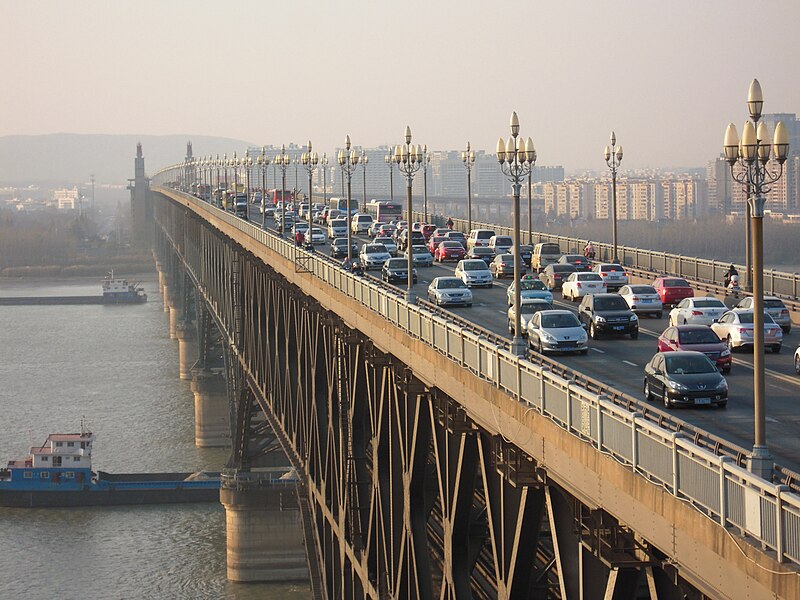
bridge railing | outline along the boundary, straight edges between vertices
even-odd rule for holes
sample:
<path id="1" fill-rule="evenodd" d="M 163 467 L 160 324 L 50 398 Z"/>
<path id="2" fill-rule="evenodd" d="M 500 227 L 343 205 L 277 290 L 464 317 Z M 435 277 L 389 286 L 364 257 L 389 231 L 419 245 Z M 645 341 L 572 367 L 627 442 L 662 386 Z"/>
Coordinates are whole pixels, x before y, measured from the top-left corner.
<path id="1" fill-rule="evenodd" d="M 208 213 L 261 243 L 287 260 L 294 262 L 301 253 L 314 276 L 379 314 L 394 325 L 543 415 L 567 431 L 693 506 L 722 526 L 751 537 L 774 552 L 778 561 L 788 560 L 800 566 L 800 497 L 787 486 L 758 478 L 730 458 L 701 447 L 682 433 L 669 430 L 635 412 L 608 400 L 605 396 L 586 389 L 571 379 L 511 353 L 507 345 L 499 345 L 427 309 L 425 303 L 411 304 L 405 301 L 398 290 L 392 291 L 368 278 L 353 275 L 328 258 L 296 247 L 292 242 L 179 191 L 182 200 L 202 213 Z M 502 431 L 498 422 L 498 432 L 515 443 L 514 432 Z M 687 434 L 694 429 L 686 423 Z"/>

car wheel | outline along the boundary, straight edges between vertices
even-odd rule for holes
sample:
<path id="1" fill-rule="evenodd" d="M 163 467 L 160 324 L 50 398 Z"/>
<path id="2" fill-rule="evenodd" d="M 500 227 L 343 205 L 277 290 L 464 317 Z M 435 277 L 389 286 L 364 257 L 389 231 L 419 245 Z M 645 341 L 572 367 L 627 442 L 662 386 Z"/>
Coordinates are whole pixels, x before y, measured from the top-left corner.
<path id="1" fill-rule="evenodd" d="M 780 353 L 781 349 L 781 344 L 777 344 L 772 347 L 772 352 L 775 354 Z"/>
<path id="2" fill-rule="evenodd" d="M 650 389 L 649 382 L 645 380 L 643 389 L 644 397 L 646 401 L 651 402 L 653 401 L 652 394 Z"/>
<path id="3" fill-rule="evenodd" d="M 581 350 L 580 349 L 579 354 L 583 355 L 587 355 L 588 353 L 588 348 L 585 348 Z"/>
<path id="4" fill-rule="evenodd" d="M 468 303 L 467 305 L 466 303 L 466 307 L 472 307 L 472 303 Z"/>
<path id="5" fill-rule="evenodd" d="M 789 334 L 791 331 L 791 325 L 789 325 L 784 328 L 783 329 L 783 330 L 785 334 Z"/>
<path id="6" fill-rule="evenodd" d="M 544 351 L 543 344 L 540 337 L 539 337 L 537 346 L 537 350 L 540 354 L 544 355 Z"/>
<path id="7" fill-rule="evenodd" d="M 562 300 L 564 301 L 568 300 L 568 298 L 566 293 L 562 288 Z"/>
<path id="8" fill-rule="evenodd" d="M 687 324 L 687 320 L 684 316 L 683 321 L 683 325 L 687 325 L 688 323 Z"/>
<path id="9" fill-rule="evenodd" d="M 731 371 L 731 366 L 721 369 L 721 373 L 725 375 L 729 374 Z"/>
<path id="10" fill-rule="evenodd" d="M 638 328 L 637 330 L 630 333 L 630 338 L 634 340 L 638 339 L 639 335 Z"/>
<path id="11" fill-rule="evenodd" d="M 800 375 L 800 354 L 799 354 L 795 356 L 794 361 L 794 366 L 796 374 Z"/>
<path id="12" fill-rule="evenodd" d="M 668 409 L 672 408 L 672 404 L 665 390 L 664 392 L 663 399 L 663 403 L 664 407 Z"/>
<path id="13" fill-rule="evenodd" d="M 727 407 L 727 401 L 724 401 L 717 404 L 717 407 L 721 409 L 726 409 Z"/>
<path id="14" fill-rule="evenodd" d="M 590 337 L 595 340 L 599 339 L 599 332 L 596 327 L 593 321 L 590 325 L 589 332 Z"/>
<path id="15" fill-rule="evenodd" d="M 663 313 L 662 311 L 658 311 L 656 314 L 656 318 L 661 319 L 663 317 Z"/>
<path id="16" fill-rule="evenodd" d="M 726 338 L 726 344 L 730 352 L 733 353 L 734 349 L 732 338 L 729 334 Z"/>

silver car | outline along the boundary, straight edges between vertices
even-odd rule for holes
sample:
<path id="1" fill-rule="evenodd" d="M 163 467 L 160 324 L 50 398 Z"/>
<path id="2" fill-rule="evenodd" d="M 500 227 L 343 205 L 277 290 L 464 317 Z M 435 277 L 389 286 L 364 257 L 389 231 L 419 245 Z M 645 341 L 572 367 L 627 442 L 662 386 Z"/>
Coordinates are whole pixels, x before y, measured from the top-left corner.
<path id="1" fill-rule="evenodd" d="M 463 281 L 455 277 L 437 277 L 429 284 L 427 295 L 429 301 L 439 306 L 447 304 L 462 304 L 466 306 L 472 306 L 473 298 L 472 293 Z"/>
<path id="2" fill-rule="evenodd" d="M 764 311 L 771 316 L 774 322 L 781 326 L 784 333 L 790 333 L 792 324 L 791 317 L 788 309 L 780 298 L 772 296 L 764 296 Z M 748 297 L 743 299 L 737 304 L 736 308 L 740 308 L 753 310 L 754 306 L 754 301 L 753 297 Z"/>
<path id="3" fill-rule="evenodd" d="M 383 236 L 376 236 L 372 242 L 375 243 L 383 244 L 386 249 L 390 254 L 391 256 L 396 257 L 398 254 L 398 250 L 397 246 L 395 242 L 391 237 Z"/>
<path id="4" fill-rule="evenodd" d="M 723 314 L 717 322 L 712 324 L 711 328 L 719 338 L 726 342 L 730 349 L 754 345 L 754 314 L 752 310 L 740 309 L 734 309 Z M 783 335 L 781 328 L 775 323 L 769 315 L 765 313 L 764 318 L 764 342 L 765 348 L 769 347 L 774 354 L 780 352 Z"/>
<path id="5" fill-rule="evenodd" d="M 567 310 L 546 310 L 535 313 L 528 324 L 528 342 L 530 347 L 541 353 L 552 352 L 578 352 L 586 355 L 588 351 L 588 337 L 587 332 L 574 313 Z"/>
<path id="6" fill-rule="evenodd" d="M 658 318 L 663 317 L 663 305 L 660 297 L 658 293 L 652 285 L 643 285 L 627 285 L 622 287 L 618 293 L 626 302 L 632 311 L 637 314 L 651 314 Z"/>
<path id="7" fill-rule="evenodd" d="M 528 335 L 528 326 L 533 316 L 538 312 L 545 310 L 553 310 L 553 305 L 545 299 L 529 299 L 521 301 L 520 319 L 521 331 L 523 336 Z M 513 305 L 507 310 L 508 324 L 508 331 L 513 335 L 515 331 L 515 317 L 516 313 L 515 308 Z"/>
<path id="8" fill-rule="evenodd" d="M 468 287 L 477 286 L 481 286 L 492 287 L 493 283 L 492 275 L 488 267 L 484 261 L 480 259 L 465 259 L 458 262 L 454 272 L 454 275 L 462 280 Z"/>
<path id="9" fill-rule="evenodd" d="M 391 257 L 385 247 L 381 244 L 370 243 L 372 244 L 364 244 L 361 249 L 359 256 L 359 260 L 365 269 L 380 269 L 386 261 L 390 259 Z"/>
<path id="10" fill-rule="evenodd" d="M 722 301 L 712 296 L 706 297 L 691 297 L 682 299 L 669 313 L 669 325 L 693 324 L 711 325 L 723 315 L 728 309 Z"/>

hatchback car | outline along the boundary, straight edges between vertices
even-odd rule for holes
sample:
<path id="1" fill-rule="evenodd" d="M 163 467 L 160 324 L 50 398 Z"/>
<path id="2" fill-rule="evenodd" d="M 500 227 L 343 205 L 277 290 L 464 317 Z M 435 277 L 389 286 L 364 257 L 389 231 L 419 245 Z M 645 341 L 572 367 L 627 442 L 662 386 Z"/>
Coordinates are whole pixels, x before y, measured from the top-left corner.
<path id="1" fill-rule="evenodd" d="M 723 340 L 727 342 L 728 347 L 733 351 L 734 349 L 748 346 L 752 347 L 754 343 L 754 314 L 752 310 L 740 309 L 733 309 L 723 314 L 717 322 L 711 325 L 712 330 Z M 764 344 L 765 348 L 769 347 L 773 353 L 777 353 L 781 350 L 783 334 L 780 326 L 776 325 L 770 316 L 765 313 L 764 318 Z"/>
<path id="2" fill-rule="evenodd" d="M 676 277 L 660 277 L 653 282 L 653 286 L 659 294 L 664 305 L 675 305 L 685 298 L 689 298 L 694 296 L 694 290 L 685 279 Z"/>
<path id="3" fill-rule="evenodd" d="M 561 289 L 564 280 L 568 278 L 570 274 L 577 272 L 574 266 L 567 264 L 551 264 L 544 268 L 544 270 L 539 274 L 539 278 L 544 282 L 548 289 L 553 290 Z"/>
<path id="4" fill-rule="evenodd" d="M 499 279 L 506 276 L 513 277 L 514 275 L 514 256 L 511 254 L 500 254 L 495 257 L 489 265 L 489 269 L 494 276 Z M 527 269 L 524 264 L 520 264 L 520 272 L 524 274 Z"/>
<path id="5" fill-rule="evenodd" d="M 359 254 L 359 259 L 365 270 L 374 269 L 380 269 L 386 261 L 390 259 L 391 257 L 385 246 L 381 244 L 371 243 L 363 245 Z"/>
<path id="6" fill-rule="evenodd" d="M 429 301 L 439 306 L 455 304 L 459 304 L 472 307 L 473 297 L 472 293 L 463 281 L 455 277 L 435 277 L 428 287 L 427 296 Z"/>
<path id="7" fill-rule="evenodd" d="M 425 245 L 425 238 L 421 231 L 411 231 L 410 233 L 405 229 L 401 231 L 397 241 L 398 250 L 403 250 L 407 249 L 409 237 L 410 237 L 410 246 L 419 245 Z"/>
<path id="8" fill-rule="evenodd" d="M 599 274 L 605 281 L 609 291 L 616 290 L 629 283 L 627 273 L 621 265 L 612 263 L 601 263 L 596 265 L 592 268 L 594 272 Z"/>
<path id="9" fill-rule="evenodd" d="M 728 390 L 727 383 L 713 362 L 704 353 L 692 351 L 677 351 L 679 352 L 657 353 L 645 366 L 643 391 L 646 401 L 661 400 L 666 408 L 682 405 L 714 405 L 723 408 L 727 406 Z"/>
<path id="10" fill-rule="evenodd" d="M 440 243 L 436 249 L 433 259 L 439 262 L 450 261 L 458 261 L 464 258 L 465 252 L 463 246 L 457 241 L 447 241 L 447 240 Z"/>
<path id="11" fill-rule="evenodd" d="M 425 245 L 414 245 L 411 250 L 413 257 L 412 259 L 415 266 L 426 267 L 432 266 L 433 262 L 433 257 Z M 408 251 L 403 255 L 408 256 Z"/>
<path id="12" fill-rule="evenodd" d="M 547 288 L 544 283 L 533 275 L 529 274 L 521 278 L 520 291 L 521 300 L 524 301 L 531 299 L 541 299 L 551 303 L 553 302 L 553 294 Z M 510 307 L 514 302 L 516 282 L 512 281 L 507 290 L 507 303 Z"/>
<path id="13" fill-rule="evenodd" d="M 622 287 L 618 293 L 626 302 L 633 312 L 637 314 L 651 314 L 658 318 L 662 318 L 663 314 L 663 305 L 660 297 L 653 286 L 640 284 L 638 285 L 627 285 Z"/>
<path id="14" fill-rule="evenodd" d="M 712 296 L 705 297 L 694 297 L 682 299 L 669 313 L 669 325 L 688 324 L 695 324 L 710 325 L 720 318 L 728 309 L 722 301 Z"/>
<path id="15" fill-rule="evenodd" d="M 373 243 L 378 243 L 383 244 L 391 256 L 398 256 L 398 250 L 394 240 L 390 237 L 384 236 L 377 236 L 373 239 Z"/>
<path id="16" fill-rule="evenodd" d="M 587 272 L 592 270 L 591 262 L 585 256 L 578 254 L 566 254 L 559 257 L 557 264 L 569 264 L 575 267 L 576 271 L 581 272 Z"/>
<path id="17" fill-rule="evenodd" d="M 476 245 L 466 253 L 465 258 L 472 259 L 479 259 L 484 261 L 488 265 L 494 259 L 495 255 L 493 250 L 485 246 L 478 246 Z"/>
<path id="18" fill-rule="evenodd" d="M 469 287 L 477 286 L 492 287 L 493 283 L 492 276 L 485 262 L 479 259 L 464 259 L 459 261 L 454 271 L 454 275 L 459 278 Z"/>
<path id="19" fill-rule="evenodd" d="M 591 294 L 584 297 L 578 311 L 579 320 L 586 324 L 589 330 L 589 335 L 595 340 L 605 333 L 614 334 L 629 334 L 632 339 L 638 339 L 638 318 L 630 309 L 624 299 L 614 293 L 606 293 L 602 294 Z"/>
<path id="20" fill-rule="evenodd" d="M 699 351 L 709 357 L 723 373 L 730 373 L 732 362 L 731 353 L 726 344 L 707 325 L 679 325 L 668 327 L 657 339 L 658 352 L 667 352 L 685 350 Z"/>
<path id="21" fill-rule="evenodd" d="M 585 355 L 588 351 L 588 337 L 585 329 L 573 312 L 566 310 L 547 310 L 535 313 L 528 323 L 528 342 L 530 347 L 541 353 L 554 352 L 577 352 Z"/>
<path id="22" fill-rule="evenodd" d="M 529 299 L 521 302 L 520 318 L 521 334 L 527 337 L 529 323 L 533 316 L 540 311 L 553 309 L 553 304 L 542 299 Z M 516 313 L 515 308 L 513 305 L 508 308 L 507 314 L 508 322 L 508 330 L 510 334 L 514 335 L 515 331 L 515 317 Z"/>
<path id="23" fill-rule="evenodd" d="M 780 326 L 785 333 L 790 333 L 792 323 L 789 311 L 781 299 L 774 296 L 764 296 L 764 311 L 771 316 L 774 322 Z M 743 299 L 737 304 L 736 308 L 754 309 L 754 300 L 751 296 Z"/>
<path id="24" fill-rule="evenodd" d="M 381 276 L 382 280 L 391 283 L 399 282 L 403 283 L 408 281 L 408 266 L 407 259 L 401 258 L 391 258 L 384 263 L 381 272 Z M 412 273 L 413 283 L 417 283 L 417 270 L 413 268 Z"/>
<path id="25" fill-rule="evenodd" d="M 561 291 L 563 299 L 568 299 L 574 302 L 585 295 L 603 293 L 607 292 L 606 283 L 599 274 L 591 272 L 576 272 L 570 274 L 568 278 L 563 282 Z"/>

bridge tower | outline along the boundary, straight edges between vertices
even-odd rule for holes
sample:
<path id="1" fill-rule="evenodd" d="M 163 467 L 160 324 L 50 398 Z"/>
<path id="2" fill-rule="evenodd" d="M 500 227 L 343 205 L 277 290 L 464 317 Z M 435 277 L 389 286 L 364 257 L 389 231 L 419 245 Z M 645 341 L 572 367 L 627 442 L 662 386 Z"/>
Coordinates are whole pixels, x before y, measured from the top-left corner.
<path id="1" fill-rule="evenodd" d="M 152 201 L 150 191 L 150 180 L 145 174 L 144 158 L 142 152 L 142 146 L 140 141 L 137 145 L 137 151 L 135 161 L 135 177 L 129 180 L 128 188 L 131 193 L 131 238 L 134 245 L 142 247 L 149 247 L 152 241 L 153 214 L 152 209 Z"/>

